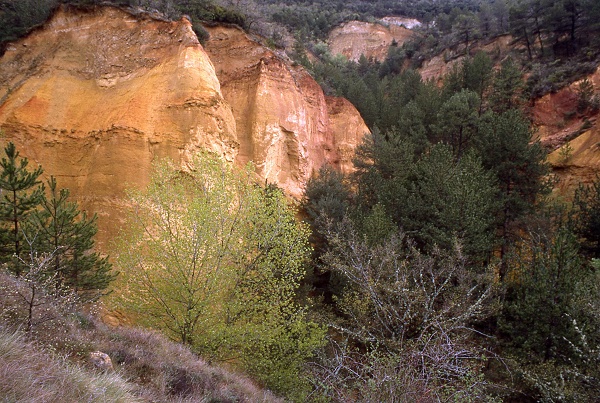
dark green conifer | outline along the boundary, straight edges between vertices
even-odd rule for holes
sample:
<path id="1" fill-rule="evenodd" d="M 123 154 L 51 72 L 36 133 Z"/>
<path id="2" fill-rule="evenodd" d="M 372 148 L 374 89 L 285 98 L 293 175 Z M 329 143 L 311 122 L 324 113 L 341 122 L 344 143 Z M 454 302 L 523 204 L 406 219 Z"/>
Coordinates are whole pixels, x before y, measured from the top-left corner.
<path id="1" fill-rule="evenodd" d="M 41 201 L 41 210 L 36 211 L 28 224 L 33 227 L 29 232 L 37 231 L 36 238 L 36 247 L 40 251 L 54 255 L 48 268 L 49 274 L 56 275 L 59 284 L 70 288 L 86 299 L 92 299 L 99 296 L 102 291 L 106 289 L 115 276 L 111 271 L 111 266 L 106 257 L 102 257 L 96 252 L 92 252 L 94 245 L 94 237 L 97 232 L 96 215 L 88 219 L 86 212 L 80 211 L 77 203 L 67 200 L 70 193 L 68 189 L 58 189 L 55 177 L 51 177 L 47 182 L 49 191 L 47 196 L 43 197 Z"/>
<path id="2" fill-rule="evenodd" d="M 20 260 L 28 248 L 24 240 L 24 234 L 21 227 L 28 216 L 39 204 L 43 196 L 43 187 L 38 179 L 44 170 L 40 166 L 31 172 L 27 168 L 29 162 L 27 158 L 20 158 L 19 153 L 13 143 L 9 142 L 5 149 L 5 155 L 0 162 L 0 189 L 1 193 L 0 202 L 0 259 L 4 262 L 10 262 L 9 268 L 16 274 L 20 275 L 24 269 Z"/>

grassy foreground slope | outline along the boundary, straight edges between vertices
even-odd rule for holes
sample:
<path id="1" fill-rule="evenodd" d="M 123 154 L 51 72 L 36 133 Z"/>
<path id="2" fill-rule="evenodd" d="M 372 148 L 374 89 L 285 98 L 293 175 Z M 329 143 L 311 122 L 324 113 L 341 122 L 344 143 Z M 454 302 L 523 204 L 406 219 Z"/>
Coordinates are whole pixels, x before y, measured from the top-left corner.
<path id="1" fill-rule="evenodd" d="M 26 295 L 21 279 L 16 279 L 11 275 L 0 273 L 0 400 L 10 402 L 195 402 L 275 402 L 279 400 L 269 392 L 259 388 L 246 378 L 208 364 L 182 345 L 172 342 L 157 332 L 136 328 L 107 326 L 93 316 L 62 306 L 61 301 L 45 299 L 34 314 L 35 325 L 29 333 L 23 332 L 22 324 L 26 314 L 24 304 L 15 304 L 14 296 L 19 292 Z M 90 360 L 90 352 L 102 351 L 111 357 L 113 369 L 104 371 L 96 368 Z"/>

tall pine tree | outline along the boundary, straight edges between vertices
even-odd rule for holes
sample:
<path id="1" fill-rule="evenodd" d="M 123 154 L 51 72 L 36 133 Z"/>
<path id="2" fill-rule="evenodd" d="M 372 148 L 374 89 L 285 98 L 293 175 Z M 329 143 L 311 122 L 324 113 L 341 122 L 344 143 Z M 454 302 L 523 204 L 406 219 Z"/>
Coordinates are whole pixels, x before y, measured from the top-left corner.
<path id="1" fill-rule="evenodd" d="M 37 231 L 35 238 L 38 251 L 51 253 L 53 257 L 48 269 L 50 275 L 56 275 L 60 285 L 69 287 L 74 290 L 85 299 L 92 299 L 98 297 L 109 285 L 116 275 L 110 272 L 112 267 L 106 257 L 102 257 L 96 252 L 92 252 L 94 244 L 94 237 L 97 233 L 96 216 L 89 218 L 86 213 L 79 210 L 77 203 L 68 200 L 70 193 L 68 189 L 58 189 L 56 180 L 52 175 L 47 182 L 49 193 L 43 197 L 40 204 L 41 209 L 32 214 L 31 220 L 28 224 L 32 227 L 30 232 Z"/>
<path id="2" fill-rule="evenodd" d="M 0 231 L 0 259 L 4 262 L 10 262 L 10 268 L 16 275 L 20 275 L 24 269 L 19 260 L 27 250 L 27 246 L 24 242 L 23 232 L 21 228 L 24 221 L 28 216 L 39 204 L 43 196 L 43 187 L 38 179 L 44 170 L 40 166 L 32 171 L 27 170 L 28 158 L 19 158 L 19 153 L 13 143 L 9 142 L 5 149 L 5 155 L 0 162 L 0 190 L 1 194 L 0 203 L 0 218 L 1 222 Z"/>
<path id="3" fill-rule="evenodd" d="M 497 214 L 497 225 L 498 235 L 501 241 L 500 252 L 502 263 L 500 270 L 500 278 L 503 279 L 507 270 L 506 254 L 510 245 L 519 237 L 523 227 L 520 223 L 527 215 L 534 212 L 538 198 L 548 193 L 552 187 L 548 177 L 549 167 L 546 161 L 546 153 L 539 142 L 532 142 L 532 131 L 528 119 L 518 110 L 512 109 L 502 113 L 487 112 L 481 119 L 479 129 L 480 141 L 478 149 L 482 157 L 483 166 L 495 174 L 498 187 L 498 201 L 500 205 Z"/>

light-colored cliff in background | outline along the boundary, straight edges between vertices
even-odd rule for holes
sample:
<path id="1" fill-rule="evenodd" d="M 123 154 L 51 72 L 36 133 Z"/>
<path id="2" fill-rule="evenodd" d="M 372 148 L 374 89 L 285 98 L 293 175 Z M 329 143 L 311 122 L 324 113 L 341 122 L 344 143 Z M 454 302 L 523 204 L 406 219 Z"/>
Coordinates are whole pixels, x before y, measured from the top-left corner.
<path id="1" fill-rule="evenodd" d="M 229 28 L 213 28 L 208 54 L 199 43 L 188 20 L 168 22 L 140 12 L 129 13 L 111 6 L 86 9 L 61 8 L 46 24 L 12 45 L 0 60 L 0 128 L 6 137 L 1 142 L 13 141 L 24 156 L 44 167 L 46 174 L 56 176 L 60 187 L 67 187 L 85 210 L 99 213 L 100 242 L 111 238 L 122 223 L 125 188 L 142 187 L 148 183 L 152 162 L 165 156 L 183 162 L 198 149 L 209 149 L 240 165 L 252 160 L 262 178 L 280 185 L 292 195 L 299 196 L 310 174 L 326 161 L 347 171 L 351 169 L 351 153 L 367 130 L 356 109 L 344 101 L 326 98 L 317 83 L 305 72 L 251 40 L 240 30 Z"/>
<path id="2" fill-rule="evenodd" d="M 417 20 L 398 17 L 387 17 L 376 23 L 357 21 L 351 21 L 343 24 L 333 29 L 329 35 L 327 41 L 332 54 L 342 54 L 349 60 L 358 61 L 362 54 L 369 60 L 382 61 L 386 58 L 389 46 L 395 41 L 400 46 L 414 35 L 412 28 L 421 24 Z"/>

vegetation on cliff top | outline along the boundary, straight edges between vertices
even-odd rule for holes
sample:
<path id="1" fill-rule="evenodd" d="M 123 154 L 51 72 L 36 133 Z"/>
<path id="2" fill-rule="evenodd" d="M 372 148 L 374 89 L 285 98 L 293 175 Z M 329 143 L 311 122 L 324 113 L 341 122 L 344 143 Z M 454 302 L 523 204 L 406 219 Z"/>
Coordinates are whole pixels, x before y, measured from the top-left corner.
<path id="1" fill-rule="evenodd" d="M 476 43 L 507 34 L 512 36 L 514 49 L 519 49 L 523 67 L 531 73 L 527 85 L 529 96 L 536 97 L 555 90 L 594 71 L 600 54 L 600 7 L 596 0 L 503 0 L 485 1 L 465 0 L 443 1 L 392 1 L 388 0 L 368 1 L 303 1 L 205 0 L 114 0 L 107 2 L 103 0 L 1 0 L 0 5 L 0 45 L 3 49 L 7 42 L 15 40 L 46 20 L 54 8 L 61 4 L 84 7 L 102 4 L 112 4 L 124 7 L 139 7 L 162 12 L 165 18 L 177 18 L 185 14 L 192 18 L 193 27 L 202 42 L 209 36 L 200 23 L 204 21 L 233 23 L 266 37 L 272 46 L 289 46 L 295 41 L 298 61 L 306 61 L 302 50 L 307 49 L 318 56 L 320 47 L 333 28 L 346 21 L 354 20 L 375 21 L 384 16 L 400 15 L 419 19 L 422 23 L 415 38 L 397 49 L 390 49 L 390 56 L 381 66 L 383 74 L 400 71 L 408 61 L 414 68 L 433 56 L 444 53 L 446 60 L 469 54 L 469 49 Z M 311 70 L 319 74 L 309 63 L 304 63 Z"/>

